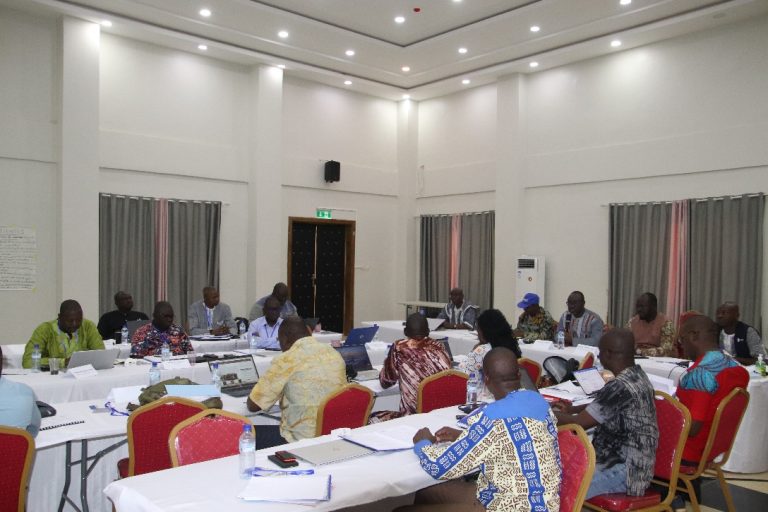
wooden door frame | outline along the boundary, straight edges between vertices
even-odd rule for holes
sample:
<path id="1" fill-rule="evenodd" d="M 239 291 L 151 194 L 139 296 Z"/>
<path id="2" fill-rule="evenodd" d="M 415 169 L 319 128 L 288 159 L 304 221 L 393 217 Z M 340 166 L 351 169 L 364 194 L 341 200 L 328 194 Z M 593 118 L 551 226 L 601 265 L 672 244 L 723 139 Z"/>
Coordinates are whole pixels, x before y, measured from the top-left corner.
<path id="1" fill-rule="evenodd" d="M 343 309 L 344 313 L 343 334 L 346 335 L 354 324 L 354 293 L 355 261 L 355 243 L 356 221 L 352 220 L 346 220 L 324 219 L 301 217 L 289 217 L 288 234 L 287 277 L 287 285 L 290 291 L 292 284 L 291 282 L 293 233 L 293 226 L 294 222 L 320 225 L 323 224 L 332 224 L 345 226 L 345 262 L 344 275 L 345 279 L 344 288 L 344 301 Z"/>

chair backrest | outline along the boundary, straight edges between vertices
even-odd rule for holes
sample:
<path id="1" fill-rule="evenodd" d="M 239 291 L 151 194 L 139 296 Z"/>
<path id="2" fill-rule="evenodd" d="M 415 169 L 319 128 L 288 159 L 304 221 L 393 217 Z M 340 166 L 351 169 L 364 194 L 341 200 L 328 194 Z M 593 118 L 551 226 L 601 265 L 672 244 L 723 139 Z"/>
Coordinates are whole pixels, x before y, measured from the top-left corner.
<path id="1" fill-rule="evenodd" d="M 177 424 L 171 431 L 168 438 L 168 446 L 173 467 L 211 460 L 237 454 L 239 453 L 239 437 L 243 430 L 243 425 L 252 425 L 251 421 L 242 416 L 218 409 L 207 409 Z"/>
<path id="2" fill-rule="evenodd" d="M 742 388 L 735 388 L 719 404 L 716 411 L 702 456 L 702 461 L 711 462 L 716 458 L 722 456 L 719 464 L 724 465 L 727 461 L 737 433 L 744 414 L 749 403 L 749 393 Z"/>
<path id="3" fill-rule="evenodd" d="M 580 362 L 579 365 L 579 369 L 585 369 L 590 368 L 594 366 L 595 358 L 594 354 L 592 352 L 588 352 L 585 356 Z"/>
<path id="4" fill-rule="evenodd" d="M 585 496 L 595 470 L 595 453 L 592 445 L 582 427 L 575 424 L 558 426 L 558 440 L 562 472 L 560 496 L 560 512 L 577 512 L 581 510 Z"/>
<path id="5" fill-rule="evenodd" d="M 351 383 L 344 386 L 330 394 L 325 398 L 318 408 L 315 436 L 325 435 L 338 428 L 357 428 L 367 424 L 374 401 L 374 394 L 370 389 L 355 383 Z"/>
<path id="6" fill-rule="evenodd" d="M 32 461 L 35 450 L 35 443 L 33 437 L 25 430 L 19 428 L 0 426 L 0 452 L 2 456 L 2 464 L 0 464 L 0 509 L 10 512 L 14 511 L 25 512 L 28 486 Z"/>
<path id="7" fill-rule="evenodd" d="M 656 451 L 654 470 L 654 476 L 669 482 L 667 499 L 671 502 L 674 497 L 683 451 L 691 425 L 691 418 L 688 409 L 676 399 L 661 391 L 655 391 L 655 401 L 657 424 L 659 433 L 658 444 Z"/>
<path id="8" fill-rule="evenodd" d="M 531 359 L 522 357 L 518 359 L 518 365 L 525 370 L 528 374 L 531 380 L 535 385 L 538 389 L 540 387 L 541 381 L 543 374 L 543 370 L 541 365 L 537 362 Z"/>
<path id="9" fill-rule="evenodd" d="M 568 360 L 560 356 L 550 356 L 545 359 L 543 363 L 543 368 L 557 384 L 573 378 L 573 371 L 578 369 L 578 362 L 572 359 Z"/>
<path id="10" fill-rule="evenodd" d="M 170 455 L 167 449 L 168 437 L 172 428 L 182 421 L 204 410 L 205 406 L 198 402 L 182 398 L 166 396 L 137 409 L 128 417 L 127 428 L 129 459 L 128 476 L 137 475 L 167 469 L 172 467 Z"/>
<path id="11" fill-rule="evenodd" d="M 466 399 L 466 391 L 468 376 L 462 372 L 454 370 L 446 370 L 430 376 L 420 382 L 418 390 L 417 403 L 417 413 L 425 413 L 437 409 L 456 405 L 460 405 L 464 403 Z"/>

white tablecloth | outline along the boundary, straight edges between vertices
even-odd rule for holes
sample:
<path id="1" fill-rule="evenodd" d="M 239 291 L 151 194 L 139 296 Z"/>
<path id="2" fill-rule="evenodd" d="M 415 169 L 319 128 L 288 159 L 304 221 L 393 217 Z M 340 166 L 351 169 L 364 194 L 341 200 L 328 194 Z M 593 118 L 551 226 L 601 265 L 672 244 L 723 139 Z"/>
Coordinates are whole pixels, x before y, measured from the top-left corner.
<path id="1" fill-rule="evenodd" d="M 429 336 L 435 339 L 440 339 L 447 338 L 452 352 L 454 356 L 468 354 L 478 342 L 477 333 L 465 330 L 447 330 L 441 330 L 431 331 Z M 398 320 L 386 320 L 382 321 L 368 321 L 362 322 L 362 326 L 371 326 L 376 325 L 379 327 L 375 339 L 386 343 L 390 343 L 404 338 L 404 326 L 402 321 Z"/>

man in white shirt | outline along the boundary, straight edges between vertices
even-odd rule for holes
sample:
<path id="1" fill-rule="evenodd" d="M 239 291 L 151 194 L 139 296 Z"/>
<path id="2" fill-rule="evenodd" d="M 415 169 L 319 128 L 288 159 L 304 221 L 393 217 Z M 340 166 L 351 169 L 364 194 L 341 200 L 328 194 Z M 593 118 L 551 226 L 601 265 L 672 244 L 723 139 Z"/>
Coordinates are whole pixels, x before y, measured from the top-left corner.
<path id="1" fill-rule="evenodd" d="M 271 296 L 266 299 L 263 309 L 264 315 L 251 322 L 249 329 L 249 334 L 257 337 L 258 341 L 257 348 L 273 350 L 279 350 L 280 346 L 278 340 L 278 332 L 283 319 L 280 315 L 282 306 L 280 302 L 276 297 Z"/>
<path id="2" fill-rule="evenodd" d="M 213 287 L 205 287 L 203 290 L 203 300 L 198 301 L 189 306 L 188 311 L 188 331 L 190 335 L 210 334 L 217 335 L 225 335 L 235 333 L 236 328 L 230 307 L 224 303 L 220 303 L 219 291 Z"/>
<path id="3" fill-rule="evenodd" d="M 0 425 L 14 427 L 24 429 L 34 437 L 38 434 L 41 420 L 41 416 L 38 408 L 36 404 L 36 398 L 32 389 L 25 384 L 15 382 L 2 377 L 2 369 L 0 364 Z M 0 361 L 2 361 L 2 350 L 0 346 Z"/>

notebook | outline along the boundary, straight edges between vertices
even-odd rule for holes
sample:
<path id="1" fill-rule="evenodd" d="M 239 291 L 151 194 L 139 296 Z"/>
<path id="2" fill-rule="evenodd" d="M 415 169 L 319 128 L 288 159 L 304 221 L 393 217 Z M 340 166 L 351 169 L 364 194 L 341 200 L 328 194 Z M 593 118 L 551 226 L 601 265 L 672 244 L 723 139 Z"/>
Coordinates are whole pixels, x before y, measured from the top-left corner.
<path id="1" fill-rule="evenodd" d="M 345 440 L 336 440 L 328 442 L 300 448 L 291 449 L 291 453 L 296 457 L 314 465 L 323 465 L 338 462 L 371 454 L 373 450 Z"/>
<path id="2" fill-rule="evenodd" d="M 427 318 L 428 325 L 430 331 L 433 331 L 439 328 L 445 321 L 445 319 L 437 318 Z"/>
<path id="3" fill-rule="evenodd" d="M 350 331 L 344 343 L 345 346 L 363 345 L 373 340 L 375 335 L 378 330 L 378 326 L 375 325 L 370 327 L 365 327 L 355 328 Z"/>
<path id="4" fill-rule="evenodd" d="M 114 348 L 114 349 L 77 351 L 72 354 L 67 367 L 69 369 L 91 364 L 95 370 L 113 369 L 115 360 L 119 356 L 120 349 Z"/>
<path id="5" fill-rule="evenodd" d="M 595 367 L 585 369 L 578 370 L 573 373 L 575 378 L 581 387 L 582 390 L 588 397 L 598 392 L 606 384 L 599 370 Z"/>
<path id="6" fill-rule="evenodd" d="M 347 346 L 346 344 L 340 347 L 336 347 L 336 349 L 342 357 L 346 365 L 354 369 L 357 373 L 356 380 L 361 381 L 378 379 L 379 372 L 373 368 L 365 346 L 359 345 Z"/>
<path id="7" fill-rule="evenodd" d="M 219 363 L 219 375 L 221 379 L 221 392 L 230 396 L 237 397 L 247 396 L 259 379 L 258 371 L 251 356 L 245 356 L 226 360 L 214 361 L 209 361 L 209 370 L 215 362 Z"/>

